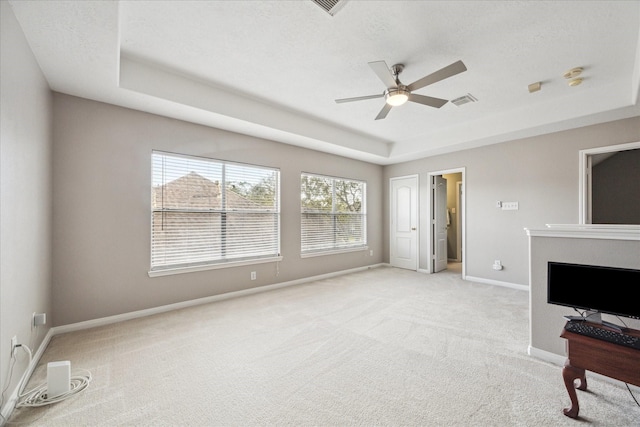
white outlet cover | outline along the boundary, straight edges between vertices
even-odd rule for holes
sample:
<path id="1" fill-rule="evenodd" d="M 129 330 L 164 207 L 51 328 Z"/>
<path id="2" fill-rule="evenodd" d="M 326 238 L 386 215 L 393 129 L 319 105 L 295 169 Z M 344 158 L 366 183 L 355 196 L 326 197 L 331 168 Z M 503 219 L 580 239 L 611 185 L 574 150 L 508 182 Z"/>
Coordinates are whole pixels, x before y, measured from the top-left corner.
<path id="1" fill-rule="evenodd" d="M 46 323 L 46 313 L 34 313 L 33 318 L 34 326 L 38 326 L 45 325 Z"/>

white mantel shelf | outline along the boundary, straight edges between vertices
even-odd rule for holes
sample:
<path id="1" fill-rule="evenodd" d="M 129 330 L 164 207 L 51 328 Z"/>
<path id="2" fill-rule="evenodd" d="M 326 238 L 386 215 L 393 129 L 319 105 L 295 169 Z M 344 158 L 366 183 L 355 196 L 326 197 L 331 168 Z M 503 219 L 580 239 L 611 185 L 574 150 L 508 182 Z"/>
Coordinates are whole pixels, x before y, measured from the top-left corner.
<path id="1" fill-rule="evenodd" d="M 572 238 L 599 239 L 620 240 L 631 240 L 640 241 L 640 225 L 621 225 L 563 224 L 547 224 L 545 229 L 531 229 L 525 228 L 527 235 L 531 237 L 549 237 Z"/>

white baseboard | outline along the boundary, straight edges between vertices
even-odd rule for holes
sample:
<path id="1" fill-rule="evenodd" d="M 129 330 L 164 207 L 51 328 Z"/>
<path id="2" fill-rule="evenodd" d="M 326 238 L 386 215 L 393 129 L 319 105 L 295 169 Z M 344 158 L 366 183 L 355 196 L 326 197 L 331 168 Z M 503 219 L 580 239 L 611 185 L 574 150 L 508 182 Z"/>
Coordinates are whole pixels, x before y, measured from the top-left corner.
<path id="1" fill-rule="evenodd" d="M 549 352 L 544 350 L 538 349 L 529 345 L 528 348 L 528 354 L 533 357 L 559 366 L 563 366 L 566 360 L 566 356 L 564 356 Z"/>
<path id="2" fill-rule="evenodd" d="M 489 284 L 493 285 L 506 287 L 520 290 L 529 291 L 529 286 L 512 283 L 508 282 L 498 281 L 490 279 L 481 278 L 468 275 L 462 278 L 465 280 L 480 283 Z"/>
<path id="3" fill-rule="evenodd" d="M 54 335 L 97 327 L 129 320 L 153 315 L 170 311 L 229 299 L 273 290 L 338 276 L 380 267 L 385 264 L 376 264 L 368 266 L 361 267 L 299 279 L 237 291 L 167 305 L 101 318 L 60 326 L 54 327 Z"/>
<path id="4" fill-rule="evenodd" d="M 54 328 L 50 328 L 35 353 L 32 353 L 31 361 L 24 372 L 20 377 L 18 382 L 9 396 L 5 404 L 0 411 L 3 421 L 0 425 L 2 427 L 11 415 L 18 401 L 19 396 L 23 391 L 24 387 L 25 387 L 38 364 L 52 337 L 55 335 Z"/>

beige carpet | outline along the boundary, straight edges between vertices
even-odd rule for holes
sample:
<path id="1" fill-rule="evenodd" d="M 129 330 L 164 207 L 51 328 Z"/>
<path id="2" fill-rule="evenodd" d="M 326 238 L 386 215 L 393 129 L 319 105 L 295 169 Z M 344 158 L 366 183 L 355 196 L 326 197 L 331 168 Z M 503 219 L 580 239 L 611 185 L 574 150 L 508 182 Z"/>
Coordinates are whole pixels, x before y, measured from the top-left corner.
<path id="1" fill-rule="evenodd" d="M 391 268 L 378 268 L 331 279 L 228 300 L 54 337 L 26 389 L 44 382 L 47 361 L 71 360 L 72 369 L 89 369 L 94 379 L 87 389 L 65 401 L 42 408 L 16 409 L 10 423 L 49 426 L 524 426 L 640 426 L 640 411 L 625 388 L 589 376 L 589 392 L 579 392 L 581 419 L 572 421 L 561 413 L 569 403 L 559 367 L 528 356 L 528 294 L 522 291 L 463 281 L 455 270 L 432 275 Z"/>

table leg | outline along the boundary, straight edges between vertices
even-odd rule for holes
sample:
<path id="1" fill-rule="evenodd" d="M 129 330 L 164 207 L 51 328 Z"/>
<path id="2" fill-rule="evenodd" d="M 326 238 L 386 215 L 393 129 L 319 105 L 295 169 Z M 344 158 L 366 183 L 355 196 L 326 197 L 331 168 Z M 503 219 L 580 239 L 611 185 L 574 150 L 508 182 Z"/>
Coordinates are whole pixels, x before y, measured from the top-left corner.
<path id="1" fill-rule="evenodd" d="M 562 373 L 565 385 L 571 401 L 571 407 L 563 410 L 564 415 L 573 418 L 577 418 L 579 410 L 577 395 L 575 388 L 585 391 L 587 388 L 585 369 L 575 367 L 570 365 L 570 360 L 567 358 Z M 580 384 L 576 387 L 574 383 L 576 379 L 580 380 Z"/>

